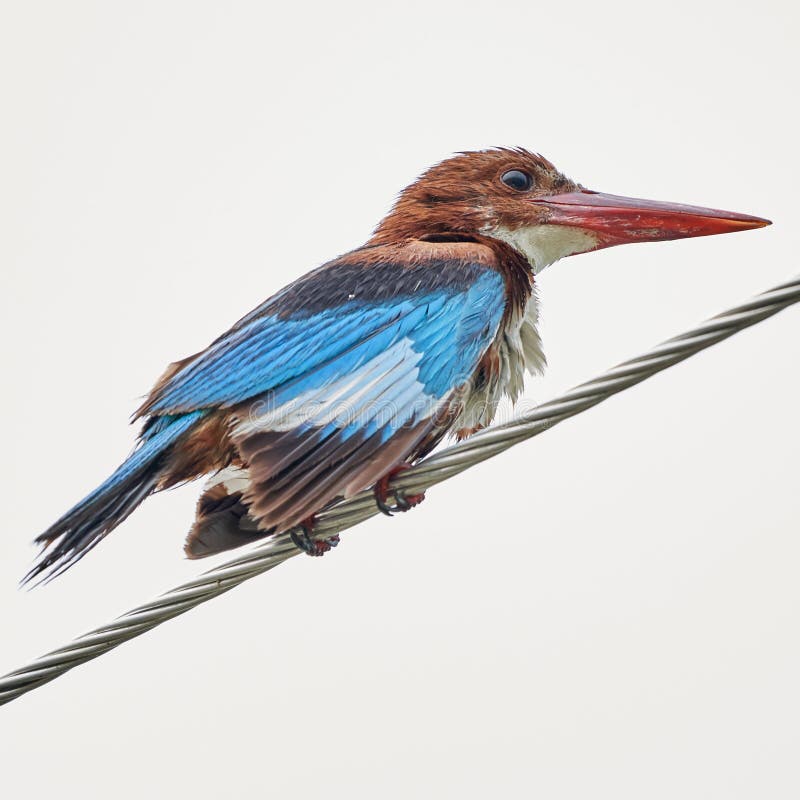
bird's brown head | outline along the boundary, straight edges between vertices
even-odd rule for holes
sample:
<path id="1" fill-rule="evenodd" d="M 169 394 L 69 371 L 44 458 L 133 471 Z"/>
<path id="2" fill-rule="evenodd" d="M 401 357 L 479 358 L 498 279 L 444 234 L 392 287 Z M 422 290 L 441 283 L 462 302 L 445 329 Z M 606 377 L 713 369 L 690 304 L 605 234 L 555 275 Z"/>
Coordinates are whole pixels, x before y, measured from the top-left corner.
<path id="1" fill-rule="evenodd" d="M 473 235 L 490 236 L 504 241 L 523 253 L 536 271 L 565 256 L 625 243 L 655 241 L 725 233 L 769 225 L 769 220 L 733 212 L 611 195 L 589 190 L 567 178 L 543 157 L 520 148 L 499 148 L 460 154 L 434 165 L 401 193 L 393 208 L 376 229 L 371 244 L 381 244 L 412 238 L 467 237 Z"/>

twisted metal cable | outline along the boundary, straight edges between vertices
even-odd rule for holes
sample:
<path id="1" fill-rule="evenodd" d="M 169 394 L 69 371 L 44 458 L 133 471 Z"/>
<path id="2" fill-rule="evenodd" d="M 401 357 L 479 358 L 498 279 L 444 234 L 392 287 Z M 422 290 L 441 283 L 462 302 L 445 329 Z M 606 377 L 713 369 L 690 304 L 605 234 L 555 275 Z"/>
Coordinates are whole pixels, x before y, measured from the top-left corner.
<path id="1" fill-rule="evenodd" d="M 786 282 L 712 318 L 689 331 L 667 340 L 643 355 L 625 362 L 506 424 L 493 427 L 426 459 L 392 480 L 392 488 L 414 493 L 421 492 L 579 413 L 726 338 L 775 314 L 800 300 L 800 276 Z M 231 589 L 251 578 L 269 570 L 299 553 L 287 531 L 251 551 L 203 574 L 132 610 L 110 623 L 87 633 L 0 679 L 0 706 L 178 615 Z M 325 538 L 356 525 L 377 513 L 373 494 L 366 490 L 320 514 L 314 532 L 315 538 Z"/>

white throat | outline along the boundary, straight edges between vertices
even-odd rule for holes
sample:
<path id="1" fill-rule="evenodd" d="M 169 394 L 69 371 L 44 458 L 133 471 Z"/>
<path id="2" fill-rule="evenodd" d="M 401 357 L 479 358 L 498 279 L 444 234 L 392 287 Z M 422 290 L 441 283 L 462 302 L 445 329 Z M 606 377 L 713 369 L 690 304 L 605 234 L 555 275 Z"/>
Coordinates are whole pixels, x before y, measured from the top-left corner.
<path id="1" fill-rule="evenodd" d="M 597 247 L 598 241 L 594 235 L 580 228 L 560 225 L 541 224 L 513 229 L 502 226 L 488 227 L 481 231 L 487 235 L 504 241 L 526 256 L 534 273 L 538 273 L 551 264 L 566 256 L 589 251 Z"/>

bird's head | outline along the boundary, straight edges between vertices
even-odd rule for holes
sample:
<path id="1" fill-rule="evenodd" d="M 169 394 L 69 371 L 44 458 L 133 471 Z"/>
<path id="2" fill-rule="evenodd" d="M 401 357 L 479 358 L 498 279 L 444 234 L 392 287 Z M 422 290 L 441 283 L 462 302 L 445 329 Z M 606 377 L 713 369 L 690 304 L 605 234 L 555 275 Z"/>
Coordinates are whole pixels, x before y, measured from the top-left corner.
<path id="1" fill-rule="evenodd" d="M 428 238 L 482 235 L 502 240 L 524 254 L 535 272 L 566 256 L 626 243 L 667 240 L 731 232 L 770 225 L 769 220 L 733 212 L 605 194 L 587 189 L 567 178 L 543 157 L 520 148 L 498 149 L 461 153 L 433 166 L 402 192 L 392 210 L 378 226 L 371 242 L 377 244 L 408 238 Z"/>

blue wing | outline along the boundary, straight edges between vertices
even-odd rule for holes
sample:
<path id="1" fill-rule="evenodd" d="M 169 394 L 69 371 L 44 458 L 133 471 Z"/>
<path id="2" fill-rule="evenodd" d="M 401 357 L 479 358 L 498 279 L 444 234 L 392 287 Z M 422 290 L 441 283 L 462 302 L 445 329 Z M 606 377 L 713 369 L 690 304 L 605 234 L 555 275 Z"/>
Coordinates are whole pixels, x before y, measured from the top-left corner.
<path id="1" fill-rule="evenodd" d="M 425 388 L 441 394 L 469 376 L 497 330 L 505 303 L 503 278 L 495 271 L 485 267 L 459 263 L 461 280 L 435 281 L 437 276 L 391 264 L 393 270 L 404 270 L 403 283 L 416 287 L 374 300 L 357 296 L 344 303 L 323 308 L 298 306 L 290 315 L 280 306 L 281 294 L 275 297 L 260 316 L 238 325 L 157 387 L 140 412 L 155 416 L 180 414 L 206 408 L 230 407 L 273 390 L 285 398 L 311 387 L 322 385 L 341 374 L 358 368 L 366 361 L 378 355 L 399 339 L 408 336 L 424 358 L 420 368 Z M 337 280 L 336 270 L 330 275 L 311 273 L 319 279 L 306 289 L 307 295 Z M 362 270 L 362 282 L 386 279 L 387 269 Z M 425 270 L 437 269 L 426 265 Z"/>
<path id="2" fill-rule="evenodd" d="M 375 482 L 396 464 L 414 454 L 430 434 L 454 393 L 468 382 L 497 333 L 506 304 L 503 277 L 482 260 L 424 260 L 413 263 L 377 260 L 374 252 L 367 266 L 358 251 L 295 283 L 245 319 L 203 353 L 172 371 L 148 400 L 143 410 L 157 419 L 208 409 L 230 413 L 230 437 L 248 470 L 244 501 L 262 529 L 290 527 L 341 495 L 349 495 Z"/>

